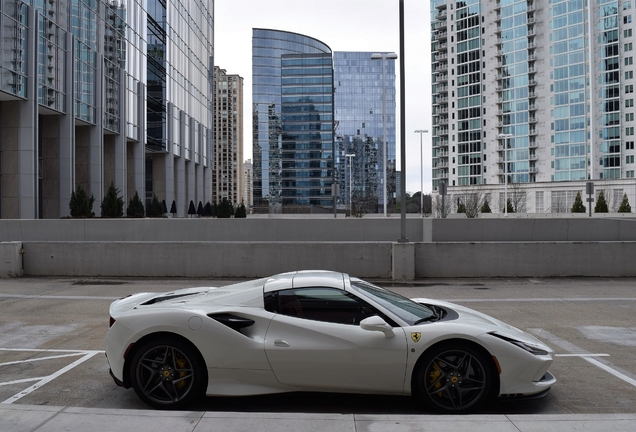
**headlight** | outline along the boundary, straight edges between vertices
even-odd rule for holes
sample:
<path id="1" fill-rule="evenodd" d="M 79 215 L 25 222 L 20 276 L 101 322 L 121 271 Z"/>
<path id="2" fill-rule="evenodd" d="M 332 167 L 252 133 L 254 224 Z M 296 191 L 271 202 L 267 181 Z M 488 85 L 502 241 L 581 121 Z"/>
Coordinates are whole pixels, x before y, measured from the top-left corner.
<path id="1" fill-rule="evenodd" d="M 547 355 L 548 351 L 537 345 L 524 342 L 499 334 L 495 332 L 488 333 L 498 338 L 506 341 L 513 344 L 534 355 Z"/>

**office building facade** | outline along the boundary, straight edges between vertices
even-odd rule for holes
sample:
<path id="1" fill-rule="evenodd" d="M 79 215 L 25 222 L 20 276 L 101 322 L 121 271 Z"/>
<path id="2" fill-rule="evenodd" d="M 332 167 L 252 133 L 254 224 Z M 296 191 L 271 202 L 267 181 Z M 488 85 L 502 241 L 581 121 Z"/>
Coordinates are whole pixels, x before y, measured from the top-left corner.
<path id="1" fill-rule="evenodd" d="M 336 143 L 335 163 L 336 167 L 336 182 L 340 184 L 339 203 L 349 203 L 349 187 L 353 188 L 351 195 L 355 200 L 369 203 L 372 197 L 376 198 L 376 211 L 383 207 L 384 193 L 384 185 L 383 104 L 383 96 L 386 96 L 386 111 L 387 175 L 387 203 L 395 199 L 396 114 L 395 60 L 390 59 L 386 60 L 386 91 L 383 92 L 383 60 L 371 59 L 372 52 L 334 52 L 335 123 Z M 356 154 L 350 159 L 345 157 L 346 154 Z M 352 165 L 351 172 L 348 165 L 350 161 Z M 349 179 L 349 171 L 353 178 Z"/>
<path id="2" fill-rule="evenodd" d="M 433 190 L 438 192 L 440 182 L 448 184 L 448 194 L 460 196 L 470 190 L 481 190 L 489 194 L 493 211 L 502 210 L 506 185 L 522 196 L 518 210 L 528 212 L 561 212 L 570 208 L 577 192 L 585 193 L 585 183 L 589 180 L 596 182 L 596 191 L 603 189 L 617 196 L 626 193 L 632 203 L 636 198 L 634 183 L 634 58 L 633 0 L 593 2 L 573 1 L 554 0 L 550 2 L 501 0 L 451 2 L 444 0 L 431 0 L 433 109 L 432 140 Z"/>
<path id="3" fill-rule="evenodd" d="M 333 148 L 334 144 L 333 123 L 333 70 L 331 49 L 325 44 L 308 36 L 277 30 L 253 29 L 252 47 L 253 51 L 253 173 L 254 177 L 253 194 L 255 207 L 286 206 L 333 206 L 331 191 L 334 173 Z"/>
<path id="4" fill-rule="evenodd" d="M 136 193 L 148 199 L 155 195 L 169 203 L 176 201 L 178 217 L 185 215 L 189 201 L 207 201 L 211 195 L 212 89 L 210 68 L 213 61 L 213 4 L 192 0 L 169 2 L 78 0 L 49 0 L 45 2 L 20 1 L 0 3 L 0 24 L 3 34 L 0 70 L 0 218 L 56 218 L 68 216 L 71 193 L 79 186 L 95 197 L 94 211 L 99 215 L 101 199 L 112 182 L 126 201 Z M 190 11 L 187 16 L 178 11 Z"/>
<path id="5" fill-rule="evenodd" d="M 212 173 L 212 202 L 219 204 L 225 197 L 234 205 L 240 205 L 244 199 L 243 168 L 243 78 L 237 75 L 227 74 L 225 70 L 214 66 L 214 134 L 215 138 L 214 147 L 214 167 Z"/>

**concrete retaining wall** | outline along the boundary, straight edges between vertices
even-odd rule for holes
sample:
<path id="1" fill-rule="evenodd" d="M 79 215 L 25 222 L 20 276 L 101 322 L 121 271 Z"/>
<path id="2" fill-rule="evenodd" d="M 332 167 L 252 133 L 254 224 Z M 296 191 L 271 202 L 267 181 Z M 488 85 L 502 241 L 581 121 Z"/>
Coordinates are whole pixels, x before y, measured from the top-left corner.
<path id="1" fill-rule="evenodd" d="M 324 269 L 342 271 L 359 277 L 409 280 L 414 278 L 493 277 L 550 277 L 583 276 L 636 277 L 636 266 L 632 264 L 636 251 L 636 242 L 617 242 L 457 243 L 328 242 L 75 242 L 30 242 L 24 244 L 24 276 L 186 277 L 227 277 L 254 278 L 267 276 L 281 272 L 304 269 Z"/>
<path id="2" fill-rule="evenodd" d="M 5 243 L 0 243 L 0 277 L 4 278 L 7 277 L 19 277 L 23 275 L 22 270 L 22 242 L 7 242 Z"/>
<path id="3" fill-rule="evenodd" d="M 302 241 L 397 241 L 401 234 L 401 218 L 392 216 L 388 218 L 330 218 L 228 219 L 205 218 L 185 219 L 70 219 L 48 220 L 0 220 L 0 241 L 99 241 L 131 241 L 135 242 L 152 241 L 202 241 L 217 242 L 221 241 L 258 242 Z M 412 241 L 422 241 L 422 218 L 408 218 L 407 223 L 407 237 Z"/>
<path id="4" fill-rule="evenodd" d="M 106 276 L 191 277 L 233 277 L 250 278 L 263 277 L 282 272 L 305 269 L 320 269 L 340 271 L 367 278 L 391 278 L 392 243 L 368 242 L 331 243 L 327 242 L 248 242 L 242 243 L 208 242 L 31 242 L 24 245 L 24 273 L 28 276 Z"/>
<path id="5" fill-rule="evenodd" d="M 20 220 L 0 220 L 0 242 L 13 241 L 31 242 L 46 241 L 92 241 L 103 242 L 114 241 L 127 242 L 161 241 L 256 242 L 307 241 L 315 242 L 322 241 L 336 242 L 340 241 L 389 242 L 397 241 L 401 235 L 401 223 L 399 215 L 389 217 L 355 218 L 306 218 L 188 219 L 98 219 Z M 524 242 L 547 241 L 636 241 L 636 218 L 553 218 L 439 219 L 410 217 L 406 219 L 407 237 L 410 242 L 504 242 L 513 241 Z"/>
<path id="6" fill-rule="evenodd" d="M 550 277 L 587 276 L 602 277 L 636 277 L 636 266 L 633 261 L 636 256 L 636 242 L 552 242 L 518 243 L 507 242 L 505 243 L 439 243 L 417 244 L 415 250 L 415 277 Z"/>

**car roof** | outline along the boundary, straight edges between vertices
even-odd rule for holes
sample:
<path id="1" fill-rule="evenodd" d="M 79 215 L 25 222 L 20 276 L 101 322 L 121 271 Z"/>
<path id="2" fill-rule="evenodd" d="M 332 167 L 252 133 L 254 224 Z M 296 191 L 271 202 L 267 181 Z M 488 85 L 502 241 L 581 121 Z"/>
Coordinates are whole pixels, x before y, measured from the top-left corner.
<path id="1" fill-rule="evenodd" d="M 292 288 L 319 287 L 328 287 L 340 289 L 344 289 L 344 280 L 349 276 L 343 273 L 331 271 L 319 270 L 305 270 L 278 274 L 268 278 L 264 285 L 264 292 L 268 292 Z"/>

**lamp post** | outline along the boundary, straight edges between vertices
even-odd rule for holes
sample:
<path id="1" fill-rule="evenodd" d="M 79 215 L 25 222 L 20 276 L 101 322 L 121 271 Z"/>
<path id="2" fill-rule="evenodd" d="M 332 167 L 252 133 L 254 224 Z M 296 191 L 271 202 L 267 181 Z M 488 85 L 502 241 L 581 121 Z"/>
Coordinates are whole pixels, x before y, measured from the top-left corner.
<path id="1" fill-rule="evenodd" d="M 350 212 L 350 216 L 352 216 L 352 164 L 352 158 L 355 157 L 355 154 L 345 154 L 345 158 L 349 158 L 349 198 Z"/>
<path id="2" fill-rule="evenodd" d="M 370 56 L 372 60 L 382 60 L 382 95 L 383 117 L 383 191 L 383 202 L 384 216 L 387 217 L 387 154 L 386 131 L 386 59 L 397 59 L 398 57 L 396 53 L 374 53 Z"/>
<path id="3" fill-rule="evenodd" d="M 421 204 L 420 208 L 421 212 L 421 216 L 423 217 L 423 146 L 422 137 L 424 133 L 428 133 L 428 130 L 424 129 L 420 130 L 416 130 L 415 133 L 419 133 L 420 135 L 420 147 L 421 153 L 420 157 L 421 173 L 421 179 L 420 198 Z"/>
<path id="4" fill-rule="evenodd" d="M 509 143 L 509 139 L 514 136 L 511 134 L 503 134 L 503 133 L 498 135 L 499 138 L 504 140 L 504 171 L 505 185 L 504 200 L 505 216 L 507 216 L 507 150 Z"/>

